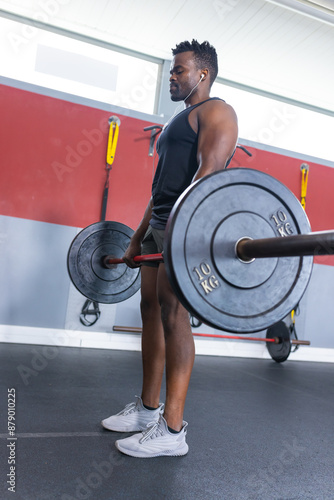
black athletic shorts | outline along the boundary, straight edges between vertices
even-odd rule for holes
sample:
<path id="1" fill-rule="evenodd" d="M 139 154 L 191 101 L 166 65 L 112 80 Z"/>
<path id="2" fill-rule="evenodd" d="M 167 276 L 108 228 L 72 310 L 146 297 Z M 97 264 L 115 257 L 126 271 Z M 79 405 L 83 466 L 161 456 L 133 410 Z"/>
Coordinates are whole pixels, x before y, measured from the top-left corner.
<path id="1" fill-rule="evenodd" d="M 150 225 L 146 232 L 143 240 L 142 241 L 141 251 L 141 255 L 146 255 L 151 254 L 162 253 L 163 249 L 163 246 L 165 230 L 161 230 L 153 228 Z M 144 262 L 141 264 L 151 267 L 158 267 L 160 262 Z"/>

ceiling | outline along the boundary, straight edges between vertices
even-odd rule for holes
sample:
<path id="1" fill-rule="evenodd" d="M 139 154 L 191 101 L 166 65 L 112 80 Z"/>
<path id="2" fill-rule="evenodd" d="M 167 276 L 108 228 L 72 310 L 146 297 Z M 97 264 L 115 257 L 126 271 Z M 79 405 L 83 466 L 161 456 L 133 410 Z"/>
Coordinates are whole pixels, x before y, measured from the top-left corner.
<path id="1" fill-rule="evenodd" d="M 74 32 L 162 59 L 171 59 L 171 48 L 180 41 L 196 38 L 200 41 L 207 40 L 216 47 L 219 57 L 219 77 L 283 96 L 334 112 L 333 86 L 334 78 L 334 0 L 311 1 L 305 0 L 206 0 L 100 0 L 0 0 L 0 15 L 17 19 L 21 16 L 31 19 L 36 19 L 62 30 Z"/>

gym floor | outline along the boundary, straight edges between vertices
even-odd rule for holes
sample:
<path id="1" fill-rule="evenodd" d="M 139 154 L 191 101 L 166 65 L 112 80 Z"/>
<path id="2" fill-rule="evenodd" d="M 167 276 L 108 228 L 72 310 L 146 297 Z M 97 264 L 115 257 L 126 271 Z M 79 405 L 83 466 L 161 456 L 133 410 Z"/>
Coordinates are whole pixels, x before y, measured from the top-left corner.
<path id="1" fill-rule="evenodd" d="M 113 445 L 122 434 L 105 431 L 100 425 L 101 419 L 119 411 L 141 391 L 141 360 L 139 352 L 135 352 L 9 344 L 1 344 L 0 349 L 1 399 L 0 456 L 2 488 L 1 498 L 21 500 L 85 500 L 152 499 L 191 500 L 195 499 L 260 500 L 334 500 L 334 449 L 333 430 L 334 408 L 334 364 L 287 361 L 280 365 L 271 360 L 260 360 L 205 356 L 197 356 L 187 400 L 185 419 L 189 422 L 187 439 L 190 453 L 183 457 L 163 457 L 152 459 L 136 459 L 120 454 Z M 9 440 L 7 417 L 7 390 L 14 388 L 16 399 L 16 441 Z M 15 495 L 7 490 L 8 458 L 15 454 Z M 7 444 L 15 442 L 11 453 Z"/>

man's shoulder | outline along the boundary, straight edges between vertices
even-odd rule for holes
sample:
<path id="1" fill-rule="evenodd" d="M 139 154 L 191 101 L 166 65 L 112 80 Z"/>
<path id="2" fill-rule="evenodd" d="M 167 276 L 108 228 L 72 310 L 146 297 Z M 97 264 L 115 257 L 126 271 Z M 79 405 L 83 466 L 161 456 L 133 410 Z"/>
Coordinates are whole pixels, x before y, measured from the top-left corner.
<path id="1" fill-rule="evenodd" d="M 232 106 L 224 101 L 223 99 L 219 98 L 211 98 L 203 103 L 202 106 L 198 106 L 198 115 L 199 117 L 203 116 L 203 118 L 207 118 L 209 116 L 218 116 L 216 115 L 227 116 L 225 115 L 232 116 L 236 114 Z"/>
<path id="2" fill-rule="evenodd" d="M 208 108 L 219 109 L 225 109 L 231 106 L 226 102 L 226 101 L 221 98 L 216 97 L 212 97 L 205 102 L 203 104 L 208 110 Z"/>

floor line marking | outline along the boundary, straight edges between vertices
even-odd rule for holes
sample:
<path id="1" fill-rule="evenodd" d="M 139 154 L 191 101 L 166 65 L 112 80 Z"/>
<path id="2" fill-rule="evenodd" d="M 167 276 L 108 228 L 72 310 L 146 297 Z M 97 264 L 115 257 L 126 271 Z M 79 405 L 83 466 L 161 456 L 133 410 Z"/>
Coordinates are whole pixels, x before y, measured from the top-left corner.
<path id="1" fill-rule="evenodd" d="M 103 432 L 59 432 L 37 433 L 16 433 L 12 436 L 9 436 L 9 434 L 0 434 L 0 439 L 6 439 L 10 440 L 10 439 L 14 440 L 16 438 L 46 438 L 79 437 L 99 437 L 106 436 L 106 433 L 102 431 Z"/>

